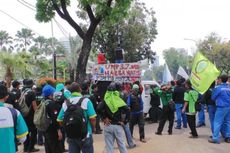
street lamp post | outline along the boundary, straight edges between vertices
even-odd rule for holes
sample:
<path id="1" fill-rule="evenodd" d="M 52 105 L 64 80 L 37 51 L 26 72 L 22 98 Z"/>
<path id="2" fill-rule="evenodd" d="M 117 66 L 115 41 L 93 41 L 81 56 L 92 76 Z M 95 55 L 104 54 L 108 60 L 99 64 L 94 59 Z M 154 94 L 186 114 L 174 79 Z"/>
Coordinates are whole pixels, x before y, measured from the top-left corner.
<path id="1" fill-rule="evenodd" d="M 53 40 L 54 36 L 53 31 L 53 23 L 51 19 L 51 25 L 52 39 L 52 43 L 53 57 L 53 77 L 56 81 L 57 77 L 56 73 L 57 75 L 56 68 L 56 52 L 54 48 L 54 46 L 53 42 L 54 44 Z"/>

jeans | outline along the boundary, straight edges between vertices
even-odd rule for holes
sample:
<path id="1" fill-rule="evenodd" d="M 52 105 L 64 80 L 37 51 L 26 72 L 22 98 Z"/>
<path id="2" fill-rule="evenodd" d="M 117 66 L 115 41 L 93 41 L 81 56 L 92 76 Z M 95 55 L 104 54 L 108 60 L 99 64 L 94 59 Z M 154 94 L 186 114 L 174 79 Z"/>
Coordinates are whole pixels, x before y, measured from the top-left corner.
<path id="1" fill-rule="evenodd" d="M 106 153 L 114 153 L 114 144 L 115 138 L 120 152 L 121 153 L 128 153 L 126 148 L 123 136 L 123 131 L 122 126 L 118 125 L 115 125 L 111 124 L 109 125 L 104 127 L 104 138 L 106 146 L 105 145 L 106 149 Z"/>
<path id="2" fill-rule="evenodd" d="M 216 106 L 214 105 L 207 105 L 208 109 L 208 111 L 210 123 L 212 134 L 214 131 L 214 119 L 216 110 Z"/>
<path id="3" fill-rule="evenodd" d="M 170 106 L 163 106 L 163 110 L 161 111 L 163 111 L 159 125 L 157 131 L 157 133 L 162 133 L 164 126 L 167 120 L 169 121 L 168 132 L 170 134 L 172 134 L 172 130 L 174 122 L 174 111 L 173 111 L 168 107 Z"/>
<path id="4" fill-rule="evenodd" d="M 69 153 L 81 153 L 82 150 L 82 153 L 94 153 L 93 143 L 93 139 L 91 134 L 89 137 L 83 140 L 79 139 L 72 139 L 68 138 L 69 148 Z"/>
<path id="5" fill-rule="evenodd" d="M 198 125 L 203 125 L 201 124 L 205 125 L 205 114 L 204 109 L 205 111 L 205 106 L 203 103 L 201 106 L 201 110 L 202 111 L 198 112 Z"/>
<path id="6" fill-rule="evenodd" d="M 214 121 L 214 128 L 213 137 L 212 135 L 213 140 L 219 142 L 220 140 L 219 135 L 221 128 L 225 123 L 226 125 L 226 129 L 224 133 L 227 135 L 225 135 L 227 138 L 229 134 L 230 136 L 230 107 L 217 107 L 216 110 Z"/>
<path id="7" fill-rule="evenodd" d="M 132 147 L 136 144 L 134 144 L 130 130 L 129 125 L 127 122 L 126 124 L 125 124 L 122 126 L 124 130 L 127 142 L 129 147 Z"/>
<path id="8" fill-rule="evenodd" d="M 187 113 L 187 118 L 189 127 L 191 131 L 192 136 L 198 136 L 196 129 L 196 115 L 188 115 Z"/>
<path id="9" fill-rule="evenodd" d="M 230 113 L 227 114 L 229 115 L 227 115 L 221 128 L 221 132 L 223 137 L 226 138 L 230 138 L 230 122 L 229 124 L 230 120 Z"/>
<path id="10" fill-rule="evenodd" d="M 144 118 L 144 114 L 142 113 L 138 114 L 131 114 L 130 119 L 130 123 L 129 123 L 131 135 L 133 136 L 133 130 L 135 125 L 138 124 L 139 130 L 140 140 L 145 138 L 144 125 L 145 125 Z"/>
<path id="11" fill-rule="evenodd" d="M 176 109 L 177 124 L 177 127 L 180 128 L 181 128 L 181 119 L 183 122 L 183 127 L 186 128 L 187 128 L 187 118 L 185 113 L 182 113 L 183 104 L 176 103 L 175 105 Z"/>

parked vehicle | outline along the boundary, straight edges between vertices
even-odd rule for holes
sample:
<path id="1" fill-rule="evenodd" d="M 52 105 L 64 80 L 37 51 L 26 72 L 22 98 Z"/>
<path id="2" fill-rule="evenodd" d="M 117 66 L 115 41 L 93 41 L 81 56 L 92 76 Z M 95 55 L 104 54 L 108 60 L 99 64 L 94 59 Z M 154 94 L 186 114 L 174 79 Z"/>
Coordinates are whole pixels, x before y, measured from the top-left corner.
<path id="1" fill-rule="evenodd" d="M 151 100 L 150 91 L 150 86 L 152 85 L 156 85 L 160 87 L 160 86 L 157 81 L 141 81 L 141 84 L 143 88 L 143 91 L 141 97 L 142 95 L 143 104 L 144 102 L 143 108 L 144 106 L 143 111 L 145 116 L 147 117 L 150 115 L 148 114 L 151 107 L 150 100 Z"/>

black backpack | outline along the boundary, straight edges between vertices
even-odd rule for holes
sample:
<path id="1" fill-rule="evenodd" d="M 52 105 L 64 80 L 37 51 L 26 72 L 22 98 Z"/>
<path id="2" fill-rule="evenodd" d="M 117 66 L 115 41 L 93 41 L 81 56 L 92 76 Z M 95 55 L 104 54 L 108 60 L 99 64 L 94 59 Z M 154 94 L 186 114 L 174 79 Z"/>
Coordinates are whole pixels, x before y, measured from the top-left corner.
<path id="1" fill-rule="evenodd" d="M 82 139 L 86 138 L 88 130 L 87 129 L 87 119 L 85 118 L 84 111 L 81 107 L 82 101 L 83 103 L 84 98 L 83 97 L 76 103 L 78 104 L 71 104 L 69 100 L 66 101 L 67 107 L 67 111 L 66 109 L 63 121 L 64 128 L 66 132 L 68 138 L 77 139 Z"/>

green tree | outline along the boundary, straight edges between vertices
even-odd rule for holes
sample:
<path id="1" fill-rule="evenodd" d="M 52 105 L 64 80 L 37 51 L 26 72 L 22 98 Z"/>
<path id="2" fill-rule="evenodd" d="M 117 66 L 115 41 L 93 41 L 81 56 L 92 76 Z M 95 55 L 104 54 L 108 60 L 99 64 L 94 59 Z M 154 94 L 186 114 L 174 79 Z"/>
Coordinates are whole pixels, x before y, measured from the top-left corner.
<path id="1" fill-rule="evenodd" d="M 83 41 L 81 51 L 80 53 L 76 70 L 76 76 L 75 80 L 80 81 L 84 79 L 86 75 L 86 68 L 91 48 L 92 39 L 96 29 L 99 23 L 103 20 L 109 20 L 114 21 L 118 19 L 127 14 L 127 10 L 129 7 L 132 0 L 77 0 L 78 4 L 78 8 L 77 13 L 78 17 L 85 20 L 85 23 L 87 23 L 87 26 L 82 26 L 78 19 L 78 24 L 72 17 L 67 9 L 67 6 L 70 6 L 70 0 L 37 0 L 36 9 L 37 7 L 36 19 L 41 22 L 47 22 L 51 20 L 55 16 L 55 12 L 63 19 L 71 25 L 75 30 L 79 36 Z"/>
<path id="2" fill-rule="evenodd" d="M 182 66 L 184 68 L 189 68 L 191 67 L 192 57 L 188 55 L 187 51 L 184 49 L 169 48 L 169 49 L 164 50 L 163 53 L 164 58 L 166 63 L 167 63 L 170 70 L 173 76 L 175 77 L 177 73 L 179 66 Z"/>
<path id="3" fill-rule="evenodd" d="M 2 68 L 5 73 L 5 75 L 4 77 L 7 83 L 7 87 L 10 87 L 11 83 L 11 82 L 13 78 L 17 72 L 25 72 L 25 68 L 27 64 L 25 60 L 18 54 L 6 52 L 1 52 L 0 55 L 0 61 Z M 29 72 L 28 74 L 30 74 Z M 18 60 L 15 60 L 16 59 Z"/>
<path id="4" fill-rule="evenodd" d="M 12 41 L 12 37 L 10 36 L 9 35 L 6 31 L 0 31 L 0 51 L 4 51 L 2 50 L 6 51 L 7 49 L 7 45 L 10 45 L 9 48 L 9 50 L 12 50 L 13 48 L 11 45 L 13 42 Z"/>
<path id="5" fill-rule="evenodd" d="M 136 62 L 145 58 L 152 59 L 153 55 L 153 51 L 151 49 L 151 44 L 154 40 L 156 35 L 157 35 L 156 24 L 155 12 L 151 9 L 147 9 L 144 3 L 141 3 L 137 0 L 135 0 L 128 12 L 128 16 L 116 24 L 118 25 L 111 24 L 106 22 L 102 22 L 99 27 L 96 34 L 94 39 L 96 44 L 95 45 L 96 48 L 101 48 L 105 51 L 107 55 L 107 59 L 111 62 L 115 62 L 115 49 L 118 45 L 118 33 L 121 33 L 121 46 L 124 50 L 125 54 L 124 59 L 125 57 L 125 62 Z"/>
<path id="6" fill-rule="evenodd" d="M 34 40 L 34 45 L 28 50 L 36 56 L 42 54 L 46 51 L 46 46 L 47 40 L 46 38 L 42 36 L 37 36 L 39 37 L 34 38 L 33 42 Z"/>
<path id="7" fill-rule="evenodd" d="M 33 39 L 34 33 L 33 34 L 32 30 L 24 28 L 22 28 L 21 31 L 17 31 L 16 38 L 15 40 L 18 42 L 15 47 L 18 49 L 16 50 L 20 50 L 27 51 L 27 47 L 30 46 L 34 38 Z"/>
<path id="8" fill-rule="evenodd" d="M 215 33 L 212 33 L 205 38 L 205 39 L 200 41 L 198 45 L 198 50 L 202 52 L 206 57 L 214 63 L 221 72 L 228 74 L 230 73 L 230 41 L 226 42 L 227 41 L 222 41 L 222 38 L 220 37 Z"/>

